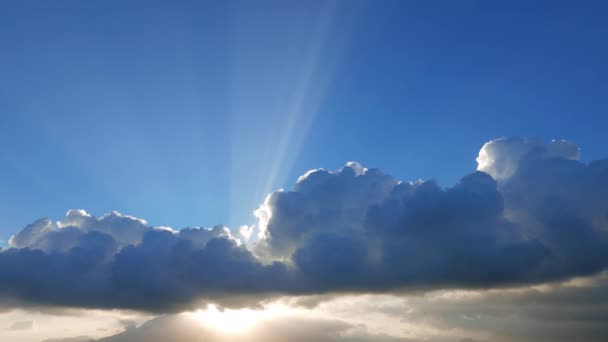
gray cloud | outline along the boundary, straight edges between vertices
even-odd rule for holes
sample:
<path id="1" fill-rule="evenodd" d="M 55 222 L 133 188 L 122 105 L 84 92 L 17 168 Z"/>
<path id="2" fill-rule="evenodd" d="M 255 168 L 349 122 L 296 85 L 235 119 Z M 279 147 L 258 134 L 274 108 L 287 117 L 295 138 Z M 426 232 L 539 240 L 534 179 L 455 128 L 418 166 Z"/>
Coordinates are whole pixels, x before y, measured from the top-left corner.
<path id="1" fill-rule="evenodd" d="M 27 226 L 10 240 L 11 248 L 0 251 L 0 299 L 9 305 L 40 305 L 132 309 L 154 311 L 176 311 L 197 306 L 201 300 L 237 305 L 276 295 L 324 294 L 346 292 L 375 292 L 449 288 L 489 288 L 553 281 L 598 273 L 608 266 L 608 159 L 586 164 L 578 161 L 578 147 L 570 142 L 556 141 L 546 144 L 524 139 L 497 139 L 484 145 L 478 157 L 479 171 L 466 175 L 454 187 L 444 188 L 433 181 L 402 182 L 376 169 L 366 169 L 354 162 L 337 171 L 314 170 L 301 177 L 291 191 L 280 191 L 270 194 L 257 212 L 260 220 L 254 228 L 254 239 L 243 244 L 224 227 L 184 229 L 180 231 L 151 227 L 143 220 L 115 213 L 96 218 L 80 210 L 70 210 L 64 220 L 56 224 L 44 219 Z"/>
<path id="2" fill-rule="evenodd" d="M 605 341 L 608 333 L 608 274 L 604 272 L 597 276 L 565 282 L 513 289 L 497 289 L 485 291 L 467 291 L 463 293 L 438 293 L 430 296 L 406 297 L 400 307 L 389 311 L 391 315 L 401 316 L 404 321 L 416 323 L 432 322 L 436 328 L 448 331 L 458 329 L 474 336 L 485 336 L 484 341 L 572 341 L 576 340 L 595 342 Z M 402 310 L 406 306 L 411 310 Z"/>
<path id="3" fill-rule="evenodd" d="M 189 315 L 167 315 L 156 318 L 139 327 L 99 340 L 104 342 L 141 341 L 186 341 L 201 340 L 213 342 L 228 341 L 393 341 L 410 342 L 417 341 L 440 342 L 567 342 L 574 341 L 603 342 L 608 334 L 608 273 L 604 272 L 597 276 L 535 286 L 504 289 L 478 290 L 441 290 L 428 292 L 423 295 L 350 295 L 331 298 L 308 311 L 283 316 L 267 317 L 246 331 L 236 335 L 214 330 L 211 325 Z M 370 332 L 389 327 L 385 335 Z M 393 336 L 402 333 L 410 338 Z M 316 319 L 310 319 L 311 314 L 315 315 Z"/>
<path id="4" fill-rule="evenodd" d="M 338 172 L 315 171 L 300 179 L 293 191 L 271 193 L 265 204 L 270 219 L 264 229 L 268 238 L 259 245 L 263 252 L 275 257 L 290 257 L 305 282 L 310 283 L 310 288 L 330 291 L 371 289 L 380 290 L 398 287 L 487 287 L 542 282 L 595 273 L 606 267 L 608 260 L 607 218 L 608 160 L 585 164 L 577 161 L 578 149 L 573 143 L 558 141 L 545 145 L 523 139 L 499 139 L 485 145 L 480 153 L 484 160 L 479 167 L 497 178 L 480 171 L 464 176 L 455 187 L 444 189 L 432 181 L 410 183 L 400 182 L 373 169 L 357 174 L 353 168 L 346 167 Z"/>
<path id="5" fill-rule="evenodd" d="M 26 330 L 30 330 L 34 328 L 34 321 L 30 320 L 26 320 L 28 321 L 20 321 L 12 323 L 7 329 L 7 330 L 16 331 Z"/>
<path id="6" fill-rule="evenodd" d="M 201 247 L 202 234 L 215 235 L 214 229 L 186 229 L 184 234 L 163 229 L 146 229 L 139 244 L 122 246 L 112 236 L 98 231 L 84 231 L 71 225 L 45 234 L 44 241 L 54 241 L 47 251 L 28 248 L 12 248 L 0 253 L 0 280 L 3 297 L 8 300 L 19 299 L 26 304 L 105 308 L 124 308 L 155 311 L 176 310 L 195 305 L 193 301 L 202 295 L 217 298 L 233 293 L 262 293 L 273 289 L 272 283 L 287 285 L 287 270 L 282 263 L 261 264 L 244 246 L 239 246 L 235 240 L 225 236 L 212 238 Z M 65 244 L 75 244 L 68 250 L 63 252 Z"/>

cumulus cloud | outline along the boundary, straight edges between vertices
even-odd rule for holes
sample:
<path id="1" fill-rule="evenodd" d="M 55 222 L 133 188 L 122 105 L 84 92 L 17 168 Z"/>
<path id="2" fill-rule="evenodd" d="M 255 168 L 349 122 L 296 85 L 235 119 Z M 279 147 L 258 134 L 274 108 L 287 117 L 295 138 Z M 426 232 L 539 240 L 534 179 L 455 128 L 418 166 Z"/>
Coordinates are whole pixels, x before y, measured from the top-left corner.
<path id="1" fill-rule="evenodd" d="M 218 298 L 228 294 L 251 293 L 262 293 L 272 288 L 271 283 L 285 284 L 287 273 L 285 266 L 278 263 L 262 264 L 244 247 L 239 244 L 225 227 L 219 226 L 212 228 L 187 228 L 180 231 L 154 228 L 145 225 L 145 221 L 115 213 L 97 219 L 83 211 L 69 211 L 65 220 L 55 226 L 47 220 L 41 220 L 27 227 L 11 240 L 14 247 L 0 253 L 0 295 L 5 302 L 23 301 L 27 304 L 87 307 L 94 308 L 123 308 L 155 311 L 174 310 L 194 305 L 193 301 L 203 295 Z M 126 242 L 138 235 L 140 239 L 132 244 Z"/>
<path id="2" fill-rule="evenodd" d="M 501 138 L 490 141 L 483 145 L 476 160 L 478 163 L 478 170 L 488 173 L 497 181 L 501 181 L 510 178 L 517 170 L 520 165 L 530 159 L 537 159 L 558 158 L 570 160 L 578 160 L 580 157 L 580 151 L 577 145 L 571 142 L 564 140 L 552 140 L 548 145 L 538 140 L 516 137 L 509 138 Z"/>
<path id="3" fill-rule="evenodd" d="M 82 210 L 69 210 L 64 220 L 54 223 L 45 218 L 37 221 L 27 226 L 9 240 L 9 246 L 19 248 L 27 247 L 48 252 L 66 252 L 77 246 L 79 237 L 89 232 L 94 232 L 106 235 L 114 241 L 118 247 L 136 244 L 142 240 L 144 233 L 152 229 L 144 220 L 114 212 L 97 218 Z"/>
<path id="4" fill-rule="evenodd" d="M 569 141 L 553 141 L 547 144 L 527 139 L 513 138 L 492 140 L 483 146 L 478 156 L 479 170 L 465 176 L 454 186 L 445 189 L 433 181 L 402 182 L 376 169 L 368 169 L 352 161 L 337 171 L 313 170 L 300 177 L 292 190 L 272 192 L 256 212 L 259 220 L 255 225 L 242 228 L 239 235 L 249 241 L 245 245 L 225 227 L 173 229 L 151 227 L 146 221 L 114 212 L 97 218 L 81 210 L 70 210 L 63 221 L 55 223 L 45 219 L 34 222 L 11 238 L 9 249 L 0 252 L 0 292 L 4 303 L 174 311 L 196 306 L 196 300 L 242 302 L 274 295 L 323 294 L 345 292 L 377 292 L 448 288 L 484 288 L 548 282 L 597 273 L 608 267 L 608 159 L 586 163 L 579 161 L 579 148 Z"/>
<path id="5" fill-rule="evenodd" d="M 608 184 L 608 160 L 585 164 L 578 161 L 578 147 L 569 142 L 554 141 L 546 145 L 526 139 L 499 139 L 485 144 L 480 153 L 479 171 L 465 176 L 455 186 L 445 189 L 433 181 L 399 182 L 377 170 L 371 169 L 359 173 L 347 166 L 338 172 L 315 170 L 299 181 L 293 191 L 272 193 L 265 203 L 269 219 L 265 226 L 268 238 L 259 245 L 263 252 L 278 258 L 291 258 L 304 282 L 319 291 L 362 290 L 380 290 L 399 287 L 484 287 L 549 281 L 598 272 L 607 266 L 608 259 L 606 227 Z"/>

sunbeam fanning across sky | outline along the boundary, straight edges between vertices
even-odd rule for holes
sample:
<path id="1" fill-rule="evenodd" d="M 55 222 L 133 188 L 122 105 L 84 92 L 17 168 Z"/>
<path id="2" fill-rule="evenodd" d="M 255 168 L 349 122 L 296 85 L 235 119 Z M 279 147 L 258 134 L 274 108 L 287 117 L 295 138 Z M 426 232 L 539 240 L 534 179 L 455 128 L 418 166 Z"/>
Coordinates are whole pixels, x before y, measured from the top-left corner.
<path id="1" fill-rule="evenodd" d="M 236 9 L 234 34 L 231 100 L 231 197 L 230 223 L 246 223 L 252 210 L 256 208 L 263 196 L 273 190 L 284 185 L 315 118 L 319 113 L 320 107 L 340 57 L 349 41 L 356 10 L 336 1 L 328 1 L 316 9 L 302 4 L 281 4 L 282 11 L 273 10 L 269 13 L 261 10 L 254 4 Z M 288 32 L 276 32 L 277 26 L 289 26 Z M 276 26 L 268 25 L 268 20 L 273 21 Z M 258 49 L 260 44 L 268 47 L 264 49 Z M 338 14 L 342 20 L 336 22 Z M 247 170 L 245 177 L 242 170 Z"/>
<path id="2" fill-rule="evenodd" d="M 526 342 L 608 342 L 608 43 L 608 2 L 592 0 L 537 1 L 263 0 L 155 0 L 0 1 L 0 342 Z"/>

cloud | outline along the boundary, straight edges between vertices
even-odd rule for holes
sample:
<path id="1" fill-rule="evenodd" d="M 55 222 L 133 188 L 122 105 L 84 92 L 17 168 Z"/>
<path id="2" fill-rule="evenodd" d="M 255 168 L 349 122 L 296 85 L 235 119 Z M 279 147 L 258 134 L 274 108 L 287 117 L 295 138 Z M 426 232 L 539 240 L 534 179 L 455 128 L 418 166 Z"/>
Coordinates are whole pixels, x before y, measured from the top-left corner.
<path id="1" fill-rule="evenodd" d="M 243 246 L 239 245 L 223 228 L 188 228 L 179 232 L 149 227 L 141 227 L 137 224 L 136 229 L 144 231 L 138 244 L 123 245 L 105 230 L 105 225 L 99 230 L 91 228 L 84 230 L 74 225 L 42 230 L 26 229 L 34 247 L 44 246 L 44 249 L 26 247 L 9 249 L 0 253 L 0 280 L 3 298 L 7 301 L 18 299 L 27 304 L 97 308 L 123 308 L 153 311 L 176 310 L 194 305 L 193 301 L 205 294 L 211 298 L 218 298 L 234 293 L 262 293 L 271 289 L 273 283 L 286 284 L 287 269 L 280 263 L 262 264 Z M 112 231 L 124 235 L 119 229 L 132 229 L 132 219 L 123 220 L 119 214 L 114 213 Z M 19 233 L 14 240 L 23 241 Z M 105 216 L 100 219 L 91 218 L 98 221 L 104 221 Z"/>
<path id="2" fill-rule="evenodd" d="M 76 336 L 78 337 L 62 338 L 56 338 L 46 339 L 40 342 L 93 342 L 96 340 L 89 338 L 91 337 L 83 336 Z"/>
<path id="3" fill-rule="evenodd" d="M 423 296 L 402 298 L 401 304 L 395 304 L 387 314 L 400 316 L 402 320 L 416 324 L 431 324 L 437 329 L 445 331 L 462 331 L 469 336 L 475 336 L 475 340 L 486 341 L 516 341 L 521 342 L 544 341 L 569 341 L 578 340 L 604 342 L 608 334 L 608 327 L 605 322 L 608 318 L 608 274 L 605 272 L 595 276 L 548 284 L 508 289 L 439 291 Z"/>
<path id="4" fill-rule="evenodd" d="M 571 142 L 564 140 L 552 140 L 548 145 L 538 140 L 516 137 L 510 138 L 501 138 L 490 141 L 483 145 L 477 158 L 478 166 L 478 170 L 485 172 L 489 174 L 498 181 L 502 181 L 509 178 L 517 171 L 520 164 L 532 159 L 538 159 L 559 158 L 569 160 L 578 160 L 580 157 L 580 151 L 577 145 Z"/>
<path id="5" fill-rule="evenodd" d="M 422 294 L 378 295 L 346 295 L 327 299 L 313 308 L 290 307 L 289 311 L 270 311 L 249 328 L 235 332 L 228 332 L 215 328 L 213 318 L 209 321 L 190 313 L 166 315 L 155 318 L 140 326 L 100 340 L 104 342 L 141 341 L 184 341 L 203 340 L 211 342 L 236 341 L 393 341 L 410 342 L 417 341 L 440 342 L 564 342 L 578 340 L 593 342 L 607 341 L 608 327 L 605 323 L 608 316 L 608 273 L 604 273 L 592 277 L 578 278 L 562 282 L 524 287 L 483 290 L 438 290 Z M 291 299 L 282 299 L 283 305 Z M 229 323 L 225 322 L 220 326 L 227 327 Z M 239 325 L 238 319 L 231 324 Z"/>
<path id="6" fill-rule="evenodd" d="M 34 328 L 34 321 L 30 320 L 26 320 L 28 321 L 20 321 L 12 323 L 7 329 L 7 330 L 16 331 L 26 330 L 30 330 Z"/>
<path id="7" fill-rule="evenodd" d="M 578 160 L 579 148 L 569 141 L 554 141 L 548 144 L 521 138 L 503 139 L 487 142 L 479 152 L 479 170 L 465 176 L 454 186 L 445 189 L 433 181 L 402 182 L 376 169 L 367 169 L 352 161 L 338 171 L 313 170 L 300 177 L 292 190 L 271 192 L 256 213 L 260 221 L 241 235 L 248 238 L 245 245 L 225 227 L 173 229 L 149 226 L 146 221 L 116 212 L 97 218 L 81 210 L 70 210 L 63 221 L 38 220 L 11 238 L 10 248 L 0 252 L 0 298 L 5 305 L 40 305 L 100 308 L 121 308 L 162 312 L 195 308 L 203 301 L 234 305 L 248 305 L 269 296 L 363 292 L 381 293 L 452 288 L 489 288 L 542 283 L 598 273 L 608 266 L 608 159 L 586 164 Z"/>
<path id="8" fill-rule="evenodd" d="M 140 327 L 112 336 L 98 340 L 98 342 L 162 342 L 166 341 L 185 342 L 204 340 L 210 342 L 266 341 L 271 342 L 306 342 L 310 341 L 329 342 L 362 342 L 366 341 L 405 342 L 413 342 L 412 340 L 380 335 L 368 334 L 358 331 L 352 332 L 356 327 L 345 322 L 331 319 L 298 317 L 280 317 L 263 321 L 242 334 L 227 334 L 209 327 L 192 317 L 184 315 L 162 316 L 147 322 Z"/>
<path id="9" fill-rule="evenodd" d="M 26 247 L 47 252 L 66 252 L 77 246 L 79 237 L 89 232 L 101 233 L 112 238 L 118 247 L 122 247 L 139 243 L 142 239 L 144 234 L 152 229 L 144 220 L 114 212 L 105 215 L 99 218 L 94 217 L 83 210 L 69 210 L 64 220 L 55 224 L 48 219 L 41 219 L 27 226 L 9 240 L 10 247 L 22 248 Z"/>
<path id="10" fill-rule="evenodd" d="M 319 170 L 309 173 L 297 183 L 293 191 L 272 193 L 265 202 L 268 220 L 264 227 L 267 237 L 259 246 L 262 255 L 268 254 L 276 258 L 291 258 L 304 282 L 317 292 L 336 291 L 380 291 L 393 288 L 489 287 L 552 281 L 574 276 L 592 274 L 605 268 L 608 261 L 607 217 L 608 213 L 608 160 L 585 164 L 577 161 L 578 148 L 570 142 L 554 141 L 547 145 L 524 139 L 500 139 L 485 144 L 480 153 L 484 161 L 479 166 L 480 171 L 464 176 L 458 184 L 446 190 L 432 181 L 400 182 L 374 169 L 358 172 L 347 166 L 337 172 Z"/>

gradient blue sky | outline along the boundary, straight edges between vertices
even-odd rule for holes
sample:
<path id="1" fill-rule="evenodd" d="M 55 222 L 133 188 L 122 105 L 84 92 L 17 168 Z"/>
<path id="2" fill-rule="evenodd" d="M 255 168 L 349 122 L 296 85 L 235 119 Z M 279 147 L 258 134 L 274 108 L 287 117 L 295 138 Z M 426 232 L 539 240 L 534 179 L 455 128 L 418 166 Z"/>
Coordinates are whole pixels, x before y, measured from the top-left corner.
<path id="1" fill-rule="evenodd" d="M 233 227 L 254 222 L 251 213 L 270 190 L 290 188 L 299 175 L 312 168 L 336 169 L 351 159 L 378 168 L 400 179 L 434 178 L 447 187 L 476 166 L 475 157 L 483 142 L 504 135 L 570 139 L 581 145 L 583 161 L 606 157 L 608 117 L 608 3 L 601 1 L 568 2 L 550 1 L 373 1 L 262 1 L 258 2 L 192 1 L 3 1 L 0 7 L 0 240 L 5 240 L 24 225 L 42 216 L 56 219 L 69 208 L 82 208 L 96 215 L 113 210 L 145 218 L 153 225 L 183 226 L 225 224 Z"/>

